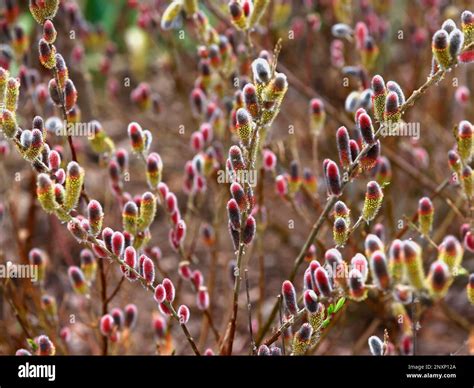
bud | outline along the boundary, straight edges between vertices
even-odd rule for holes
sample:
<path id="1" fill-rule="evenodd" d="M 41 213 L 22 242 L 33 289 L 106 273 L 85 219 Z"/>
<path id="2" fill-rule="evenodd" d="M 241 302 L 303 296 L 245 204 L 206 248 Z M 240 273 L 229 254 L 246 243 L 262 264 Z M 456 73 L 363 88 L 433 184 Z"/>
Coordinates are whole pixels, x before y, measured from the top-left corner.
<path id="1" fill-rule="evenodd" d="M 383 356 L 384 354 L 384 344 L 380 338 L 376 336 L 371 336 L 368 340 L 368 342 L 371 354 L 375 356 Z"/>
<path id="2" fill-rule="evenodd" d="M 262 58 L 257 58 L 252 62 L 252 66 L 253 76 L 255 80 L 255 82 L 261 84 L 261 83 L 266 84 L 271 81 L 270 80 L 271 74 L 271 69 L 269 64 L 267 60 Z"/>
<path id="3" fill-rule="evenodd" d="M 333 227 L 333 238 L 336 245 L 337 246 L 343 246 L 346 242 L 348 237 L 349 229 L 346 219 L 341 217 L 337 217 L 335 221 Z"/>
<path id="4" fill-rule="evenodd" d="M 364 220 L 368 223 L 375 218 L 381 206 L 383 199 L 383 193 L 378 183 L 374 181 L 372 181 L 367 184 L 367 188 L 362 212 L 362 216 Z"/>
<path id="5" fill-rule="evenodd" d="M 54 356 L 56 351 L 55 347 L 52 341 L 50 340 L 48 336 L 44 335 L 40 335 L 40 336 L 36 338 L 35 342 L 36 342 L 38 347 L 37 354 L 37 355 L 42 356 Z"/>
<path id="6" fill-rule="evenodd" d="M 37 23 L 42 25 L 48 19 L 53 19 L 58 11 L 59 5 L 59 0 L 45 0 L 41 1 L 33 0 L 29 0 L 29 8 L 32 15 L 37 22 Z"/>
<path id="7" fill-rule="evenodd" d="M 159 304 L 160 304 L 164 302 L 166 298 L 166 291 L 163 285 L 162 284 L 158 284 L 155 289 L 154 296 L 155 301 Z"/>
<path id="8" fill-rule="evenodd" d="M 359 253 L 356 253 L 351 260 L 351 265 L 352 269 L 356 269 L 357 270 L 361 273 L 363 282 L 366 282 L 368 277 L 368 263 L 366 258 L 363 254 Z"/>
<path id="9" fill-rule="evenodd" d="M 321 131 L 324 125 L 326 116 L 325 109 L 323 101 L 317 98 L 315 98 L 310 101 L 310 107 L 309 111 L 310 115 L 310 129 L 313 136 L 317 136 Z"/>
<path id="10" fill-rule="evenodd" d="M 136 234 L 136 229 L 138 221 L 138 207 L 135 202 L 129 201 L 123 206 L 122 217 L 123 229 L 128 232 L 132 234 Z"/>
<path id="11" fill-rule="evenodd" d="M 473 172 L 470 166 L 466 165 L 463 169 L 462 172 L 461 179 L 464 191 L 465 194 L 468 199 L 472 198 L 473 194 Z"/>
<path id="12" fill-rule="evenodd" d="M 380 142 L 378 139 L 368 150 L 365 155 L 362 156 L 360 160 L 360 164 L 361 168 L 365 171 L 368 171 L 375 167 L 380 156 Z"/>
<path id="13" fill-rule="evenodd" d="M 245 108 L 250 114 L 254 119 L 258 117 L 259 109 L 258 102 L 258 98 L 256 89 L 254 85 L 250 83 L 249 83 L 244 86 L 243 91 L 243 99 L 244 97 Z"/>
<path id="14" fill-rule="evenodd" d="M 271 151 L 267 149 L 266 149 L 264 150 L 263 151 L 263 166 L 266 171 L 274 171 L 276 166 L 277 160 L 277 158 L 275 154 Z"/>
<path id="15" fill-rule="evenodd" d="M 145 147 L 145 136 L 141 126 L 137 123 L 133 122 L 129 124 L 128 129 L 128 135 L 131 141 L 132 147 L 132 148 L 135 152 L 140 153 L 144 151 Z"/>
<path id="16" fill-rule="evenodd" d="M 153 327 L 155 334 L 158 339 L 164 339 L 166 335 L 167 329 L 167 325 L 166 320 L 162 317 L 158 315 L 157 315 L 153 317 Z"/>
<path id="17" fill-rule="evenodd" d="M 465 120 L 459 123 L 458 128 L 457 149 L 459 155 L 463 161 L 470 160 L 473 149 L 474 144 L 474 140 L 473 129 L 471 123 Z"/>
<path id="18" fill-rule="evenodd" d="M 20 84 L 19 80 L 16 78 L 9 78 L 6 87 L 5 108 L 9 111 L 14 115 L 17 109 L 18 103 Z"/>
<path id="19" fill-rule="evenodd" d="M 470 99 L 470 91 L 466 86 L 462 85 L 456 89 L 455 95 L 455 99 L 458 104 L 464 107 L 466 107 Z"/>
<path id="20" fill-rule="evenodd" d="M 453 172 L 454 172 L 459 175 L 461 172 L 461 162 L 459 156 L 456 151 L 452 150 L 451 149 L 448 153 L 448 163 Z"/>
<path id="21" fill-rule="evenodd" d="M 227 211 L 229 220 L 231 225 L 232 225 L 233 229 L 237 231 L 240 230 L 241 217 L 239 207 L 237 201 L 234 199 L 232 199 L 228 201 L 227 206 Z"/>
<path id="22" fill-rule="evenodd" d="M 257 356 L 270 356 L 270 349 L 265 345 L 260 345 L 257 351 Z"/>
<path id="23" fill-rule="evenodd" d="M 68 212 L 76 207 L 80 197 L 84 179 L 84 171 L 77 162 L 72 161 L 68 164 L 67 169 L 66 181 L 65 190 L 66 188 L 65 198 L 63 206 L 64 210 Z"/>
<path id="24" fill-rule="evenodd" d="M 451 62 L 451 57 L 449 51 L 448 33 L 444 30 L 439 30 L 433 35 L 432 44 L 432 49 L 433 55 L 436 60 L 441 69 L 446 69 L 450 66 Z"/>
<path id="25" fill-rule="evenodd" d="M 147 192 L 142 195 L 140 203 L 140 211 L 138 225 L 138 230 L 143 231 L 148 228 L 152 223 L 155 217 L 156 213 L 156 197 L 151 192 Z"/>
<path id="26" fill-rule="evenodd" d="M 296 297 L 296 293 L 295 289 L 293 285 L 290 281 L 287 280 L 283 282 L 281 291 L 285 307 L 288 312 L 293 315 L 296 315 L 298 311 L 298 307 Z"/>
<path id="27" fill-rule="evenodd" d="M 44 278 L 45 278 L 46 264 L 46 258 L 45 254 L 42 250 L 35 248 L 30 251 L 28 256 L 30 265 L 36 267 L 37 269 L 37 276 L 38 282 L 43 282 Z"/>
<path id="28" fill-rule="evenodd" d="M 444 261 L 447 265 L 450 271 L 452 272 L 457 270 L 461 264 L 463 257 L 464 252 L 461 244 L 455 236 L 449 235 L 444 238 L 442 242 L 438 248 L 438 260 Z"/>
<path id="29" fill-rule="evenodd" d="M 250 141 L 253 130 L 253 125 L 254 127 L 253 121 L 248 111 L 244 108 L 240 108 L 236 113 L 237 125 L 237 130 L 241 141 L 244 146 L 249 146 Z"/>
<path id="30" fill-rule="evenodd" d="M 124 323 L 125 327 L 131 330 L 133 330 L 136 325 L 137 320 L 138 316 L 138 310 L 136 305 L 134 304 L 129 304 L 125 306 L 124 311 Z"/>
<path id="31" fill-rule="evenodd" d="M 390 92 L 394 92 L 397 94 L 398 100 L 399 105 L 403 105 L 405 102 L 405 96 L 399 84 L 394 81 L 389 81 L 386 86 L 389 93 Z"/>
<path id="32" fill-rule="evenodd" d="M 394 92 L 389 92 L 387 96 L 385 105 L 384 118 L 385 122 L 392 123 L 396 123 L 400 120 L 401 116 L 400 111 L 400 103 L 398 99 L 398 95 Z"/>
<path id="33" fill-rule="evenodd" d="M 57 36 L 57 32 L 54 25 L 51 20 L 46 20 L 43 26 L 43 38 L 47 43 L 52 44 L 55 42 Z"/>
<path id="34" fill-rule="evenodd" d="M 86 241 L 88 237 L 88 236 L 87 232 L 82 223 L 78 218 L 73 218 L 68 222 L 67 227 L 71 234 L 75 237 L 78 242 L 82 243 Z"/>
<path id="35" fill-rule="evenodd" d="M 65 83 L 64 90 L 64 98 L 65 108 L 68 113 L 71 109 L 73 109 L 77 101 L 77 91 L 73 82 L 69 79 L 67 79 Z"/>
<path id="36" fill-rule="evenodd" d="M 90 283 L 91 282 L 95 279 L 96 275 L 97 267 L 97 262 L 93 253 L 88 249 L 84 249 L 80 251 L 81 270 L 83 271 L 86 281 Z"/>
<path id="37" fill-rule="evenodd" d="M 390 278 L 386 259 L 385 255 L 382 251 L 374 252 L 370 258 L 370 266 L 373 279 L 376 285 L 379 290 L 387 290 L 390 286 Z"/>
<path id="38" fill-rule="evenodd" d="M 125 245 L 124 235 L 120 232 L 117 231 L 113 233 L 111 240 L 111 249 L 114 254 L 119 257 L 121 257 L 124 252 L 124 243 Z"/>
<path id="39" fill-rule="evenodd" d="M 237 171 L 239 170 L 243 170 L 245 167 L 245 165 L 241 149 L 237 146 L 236 147 L 235 145 L 230 147 L 229 152 L 229 159 L 233 170 Z"/>
<path id="40" fill-rule="evenodd" d="M 309 347 L 311 343 L 311 338 L 313 331 L 312 326 L 308 323 L 304 323 L 295 335 L 293 340 L 292 351 L 292 355 L 304 355 L 306 351 Z"/>
<path id="41" fill-rule="evenodd" d="M 317 268 L 314 275 L 315 277 L 315 282 L 318 289 L 321 295 L 327 297 L 331 296 L 332 291 L 332 287 L 330 283 L 328 275 L 326 271 L 326 270 L 321 267 Z"/>
<path id="42" fill-rule="evenodd" d="M 349 288 L 349 295 L 352 300 L 359 302 L 365 300 L 367 297 L 368 290 L 365 286 L 365 282 L 364 277 L 358 269 L 354 268 L 349 272 L 349 280 L 348 284 Z"/>
<path id="43" fill-rule="evenodd" d="M 404 255 L 403 244 L 401 240 L 396 239 L 392 243 L 389 250 L 389 258 L 388 262 L 389 268 L 389 272 L 394 282 L 395 283 L 399 283 L 402 281 L 404 273 Z"/>
<path id="44" fill-rule="evenodd" d="M 12 139 L 17 135 L 18 129 L 16 119 L 14 114 L 8 110 L 4 109 L 3 111 L 1 123 L 2 123 L 2 128 L 4 133 L 7 138 Z"/>
<path id="45" fill-rule="evenodd" d="M 143 259 L 143 261 L 141 265 L 141 272 L 147 284 L 153 284 L 155 277 L 155 267 L 153 261 L 148 257 L 144 255 L 142 255 Z"/>
<path id="46" fill-rule="evenodd" d="M 242 235 L 242 242 L 247 245 L 251 243 L 255 235 L 256 229 L 256 222 L 253 216 L 249 215 L 246 220 L 245 226 Z"/>
<path id="47" fill-rule="evenodd" d="M 350 149 L 350 144 L 349 146 L 350 141 L 349 134 L 346 127 L 342 126 L 337 130 L 336 135 L 337 146 L 339 155 L 340 165 L 345 169 L 349 168 L 352 162 L 351 154 Z"/>
<path id="48" fill-rule="evenodd" d="M 61 88 L 65 88 L 67 80 L 69 79 L 68 69 L 64 59 L 61 54 L 56 54 L 56 62 L 57 76 L 59 83 L 59 87 Z"/>
<path id="49" fill-rule="evenodd" d="M 403 242 L 403 254 L 406 272 L 408 279 L 410 284 L 418 290 L 424 288 L 424 274 L 421 253 L 421 247 L 416 243 L 412 241 L 408 240 Z"/>
<path id="50" fill-rule="evenodd" d="M 288 188 L 287 179 L 282 175 L 278 175 L 275 179 L 275 185 L 276 191 L 279 195 L 283 197 L 287 195 L 288 193 Z"/>
<path id="51" fill-rule="evenodd" d="M 339 170 L 337 166 L 333 161 L 329 160 L 325 169 L 325 175 L 330 194 L 337 196 L 341 196 L 342 192 L 341 180 Z"/>
<path id="52" fill-rule="evenodd" d="M 230 190 L 233 198 L 237 203 L 241 211 L 245 211 L 247 208 L 248 204 L 246 195 L 242 187 L 239 183 L 235 182 L 231 184 Z"/>
<path id="53" fill-rule="evenodd" d="M 23 349 L 18 349 L 15 354 L 15 356 L 31 356 L 32 354 L 28 350 L 21 348 Z"/>
<path id="54" fill-rule="evenodd" d="M 190 316 L 190 312 L 188 307 L 186 305 L 182 305 L 178 307 L 177 316 L 178 314 L 180 324 L 187 324 L 189 320 Z"/>
<path id="55" fill-rule="evenodd" d="M 436 299 L 443 298 L 446 294 L 451 283 L 451 275 L 448 266 L 442 260 L 436 260 L 431 266 L 427 278 L 427 286 L 430 292 Z"/>
<path id="56" fill-rule="evenodd" d="M 57 320 L 57 304 L 56 299 L 52 296 L 45 294 L 41 296 L 41 307 L 43 311 L 44 311 L 48 318 L 55 321 Z"/>
<path id="57" fill-rule="evenodd" d="M 316 294 L 313 290 L 309 289 L 304 292 L 304 296 L 303 298 L 305 307 L 309 314 L 315 314 L 318 310 L 319 305 L 318 302 L 318 298 Z"/>
<path id="58" fill-rule="evenodd" d="M 364 113 L 359 116 L 358 122 L 358 126 L 361 132 L 362 136 L 364 140 L 368 145 L 372 145 L 376 142 L 374 134 L 374 131 L 371 119 L 370 118 L 366 113 Z"/>
<path id="59" fill-rule="evenodd" d="M 464 35 L 465 44 L 466 46 L 474 42 L 474 17 L 473 13 L 467 10 L 465 10 L 461 15 L 461 25 L 462 31 Z"/>
<path id="60" fill-rule="evenodd" d="M 171 280 L 167 278 L 165 278 L 162 283 L 163 287 L 165 288 L 166 294 L 166 300 L 171 303 L 174 301 L 175 297 L 175 288 Z"/>
<path id="61" fill-rule="evenodd" d="M 55 68 L 56 64 L 56 49 L 54 45 L 50 45 L 46 40 L 42 38 L 39 42 L 39 59 L 42 65 L 46 68 L 51 70 L 51 69 Z"/>
<path id="62" fill-rule="evenodd" d="M 107 337 L 108 336 L 112 334 L 114 330 L 116 325 L 114 319 L 111 314 L 105 314 L 105 315 L 101 317 L 99 325 L 100 331 L 102 335 Z"/>
<path id="63" fill-rule="evenodd" d="M 107 250 L 112 251 L 112 239 L 113 233 L 114 233 L 112 229 L 108 227 L 107 227 L 103 229 L 102 234 L 102 239 Z"/>
<path id="64" fill-rule="evenodd" d="M 37 180 L 37 187 L 36 191 L 38 199 L 43 209 L 48 213 L 50 213 L 56 210 L 57 204 L 55 198 L 54 187 L 53 183 L 50 178 L 47 174 L 39 174 Z"/>
<path id="65" fill-rule="evenodd" d="M 392 173 L 391 166 L 389 161 L 386 157 L 382 156 L 380 157 L 379 157 L 377 161 L 375 175 L 376 173 L 376 180 L 380 185 L 384 185 L 389 183 L 390 182 L 392 177 Z"/>
<path id="66" fill-rule="evenodd" d="M 234 0 L 232 0 L 229 4 L 229 11 L 231 15 L 232 19 L 232 23 L 236 26 L 235 27 L 241 30 L 245 30 L 247 26 L 247 20 L 241 5 L 238 1 Z"/>
<path id="67" fill-rule="evenodd" d="M 202 311 L 206 310 L 209 308 L 210 300 L 208 291 L 206 287 L 201 286 L 198 291 L 196 301 L 197 299 L 197 307 Z"/>
<path id="68" fill-rule="evenodd" d="M 460 53 L 464 43 L 464 36 L 460 29 L 455 28 L 452 32 L 449 33 L 449 53 L 452 61 L 456 61 L 457 59 L 458 54 Z"/>
<path id="69" fill-rule="evenodd" d="M 99 202 L 95 200 L 91 200 L 88 205 L 87 212 L 88 210 L 88 219 L 90 227 L 90 231 L 95 237 L 101 232 L 104 216 L 103 212 L 102 207 Z"/>
<path id="70" fill-rule="evenodd" d="M 126 276 L 128 280 L 133 281 L 137 279 L 137 274 L 132 270 L 136 270 L 137 266 L 137 256 L 136 249 L 131 246 L 129 246 L 125 249 L 124 254 L 124 265 L 121 265 L 121 269 L 122 273 Z"/>
<path id="71" fill-rule="evenodd" d="M 432 229 L 433 219 L 434 213 L 434 209 L 433 205 L 431 201 L 428 197 L 423 197 L 425 198 L 420 199 L 418 207 L 418 219 L 420 231 L 425 235 L 429 235 Z"/>
<path id="72" fill-rule="evenodd" d="M 385 87 L 385 83 L 383 78 L 379 75 L 376 75 L 372 78 L 371 85 L 373 91 L 372 102 L 374 111 L 374 115 L 377 121 L 382 122 L 384 114 L 385 108 L 385 102 L 387 94 L 387 91 Z"/>
<path id="73" fill-rule="evenodd" d="M 68 270 L 68 276 L 73 289 L 75 292 L 81 295 L 85 295 L 89 293 L 89 288 L 84 276 L 84 275 L 80 268 L 75 266 L 71 266 Z"/>

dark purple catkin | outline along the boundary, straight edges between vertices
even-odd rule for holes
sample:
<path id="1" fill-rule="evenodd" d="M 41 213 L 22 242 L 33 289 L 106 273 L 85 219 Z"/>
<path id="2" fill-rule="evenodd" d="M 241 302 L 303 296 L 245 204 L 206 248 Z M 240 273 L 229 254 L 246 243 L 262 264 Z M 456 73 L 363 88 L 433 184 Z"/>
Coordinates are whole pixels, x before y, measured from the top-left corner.
<path id="1" fill-rule="evenodd" d="M 386 86 L 389 92 L 395 92 L 397 95 L 399 104 L 401 105 L 404 104 L 405 100 L 405 96 L 399 84 L 394 81 L 389 81 Z"/>
<path id="2" fill-rule="evenodd" d="M 328 297 L 330 296 L 332 292 L 332 288 L 330 283 L 328 274 L 327 274 L 326 270 L 321 267 L 320 267 L 316 269 L 315 274 L 315 279 L 317 287 L 321 295 Z"/>
<path id="3" fill-rule="evenodd" d="M 282 293 L 284 303 L 286 308 L 290 314 L 294 315 L 298 312 L 298 307 L 296 297 L 296 293 L 295 289 L 293 285 L 290 281 L 287 280 L 283 282 L 281 291 Z"/>
<path id="4" fill-rule="evenodd" d="M 318 298 L 316 294 L 313 290 L 309 289 L 304 292 L 304 303 L 305 307 L 308 312 L 313 314 L 317 312 L 318 310 Z"/>
<path id="5" fill-rule="evenodd" d="M 134 304 L 129 304 L 125 306 L 124 311 L 125 319 L 124 324 L 128 329 L 133 330 L 136 325 L 138 314 L 138 310 L 136 305 Z"/>
<path id="6" fill-rule="evenodd" d="M 229 148 L 229 159 L 233 170 L 241 170 L 245 168 L 245 165 L 241 149 L 237 146 L 235 145 Z"/>
<path id="7" fill-rule="evenodd" d="M 249 215 L 246 221 L 242 236 L 242 240 L 244 244 L 250 244 L 252 241 L 255 235 L 256 229 L 256 222 L 253 216 Z"/>
<path id="8" fill-rule="evenodd" d="M 245 193 L 243 188 L 240 183 L 235 182 L 231 184 L 230 188 L 231 194 L 233 198 L 237 203 L 239 207 L 240 210 L 242 211 L 246 210 L 247 206 L 247 201 Z"/>
<path id="9" fill-rule="evenodd" d="M 378 289 L 383 290 L 387 290 L 390 285 L 390 279 L 387 262 L 386 258 L 384 253 L 380 251 L 376 251 L 370 258 L 370 263 L 371 273 L 374 281 Z"/>
<path id="10" fill-rule="evenodd" d="M 338 150 L 340 163 L 343 168 L 348 168 L 352 161 L 349 142 L 350 142 L 349 134 L 346 127 L 342 126 L 337 130 L 336 135 L 337 146 Z"/>
<path id="11" fill-rule="evenodd" d="M 368 150 L 366 154 L 360 159 L 360 164 L 362 168 L 366 171 L 370 170 L 376 166 L 378 158 L 379 158 L 380 154 L 380 142 L 378 139 Z"/>
<path id="12" fill-rule="evenodd" d="M 371 117 L 364 113 L 359 116 L 358 125 L 361 132 L 363 138 L 366 143 L 370 145 L 375 143 L 374 129 L 373 128 L 372 122 L 370 118 Z"/>
<path id="13" fill-rule="evenodd" d="M 360 152 L 360 149 L 358 144 L 355 140 L 351 139 L 349 143 L 350 150 L 351 156 L 352 161 L 355 161 L 357 157 Z"/>
<path id="14" fill-rule="evenodd" d="M 326 179 L 330 193 L 335 196 L 340 196 L 342 193 L 341 179 L 338 166 L 333 161 L 329 160 L 326 167 L 325 172 Z"/>
<path id="15" fill-rule="evenodd" d="M 119 308 L 116 307 L 111 310 L 110 314 L 112 317 L 114 321 L 114 323 L 118 329 L 119 330 L 121 330 L 124 324 L 125 319 L 124 316 L 123 311 Z"/>
<path id="16" fill-rule="evenodd" d="M 227 206 L 227 211 L 229 220 L 232 226 L 235 230 L 239 230 L 240 229 L 241 221 L 241 216 L 238 204 L 236 200 L 232 199 L 228 201 Z"/>

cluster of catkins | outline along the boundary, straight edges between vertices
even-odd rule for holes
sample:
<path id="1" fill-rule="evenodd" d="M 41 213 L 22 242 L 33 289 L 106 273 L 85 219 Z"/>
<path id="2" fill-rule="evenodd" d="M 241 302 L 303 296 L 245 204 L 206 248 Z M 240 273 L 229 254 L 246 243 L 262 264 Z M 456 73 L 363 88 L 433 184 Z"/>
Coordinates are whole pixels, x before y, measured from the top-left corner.
<path id="1" fill-rule="evenodd" d="M 467 47 L 474 43 L 474 17 L 471 11 L 465 10 L 461 16 L 461 30 L 457 28 L 456 23 L 451 19 L 445 20 L 440 29 L 433 35 L 432 44 L 432 49 L 434 61 L 433 71 L 437 68 L 446 70 L 458 62 L 470 62 L 474 59 L 473 50 L 469 50 L 461 53 L 462 47 Z"/>
<path id="2" fill-rule="evenodd" d="M 255 204 L 255 197 L 249 181 L 251 172 L 255 170 L 256 155 L 265 139 L 267 129 L 271 124 L 279 112 L 280 106 L 288 88 L 287 78 L 284 74 L 274 72 L 270 66 L 268 54 L 264 51 L 260 58 L 256 59 L 252 64 L 253 82 L 245 84 L 242 91 L 237 91 L 232 112 L 232 123 L 238 135 L 240 142 L 239 146 L 235 145 L 230 148 L 226 166 L 227 174 L 232 182 L 230 190 L 232 196 L 227 205 L 227 209 L 229 220 L 229 230 L 236 250 L 240 246 L 239 241 L 248 244 L 252 241 L 256 228 L 255 218 L 251 215 Z M 275 166 L 276 160 L 273 154 L 268 151 L 263 154 L 265 169 L 269 163 L 271 169 Z"/>
<path id="3" fill-rule="evenodd" d="M 437 260 L 431 264 L 425 275 L 421 246 L 412 240 L 394 240 L 387 246 L 384 242 L 384 231 L 379 223 L 374 234 L 368 234 L 364 242 L 365 252 L 354 255 L 349 262 L 344 260 L 341 253 L 333 247 L 325 252 L 323 265 L 315 259 L 314 248 L 306 256 L 311 260 L 304 274 L 302 299 L 305 307 L 308 321 L 293 337 L 293 354 L 303 354 L 315 340 L 315 334 L 325 326 L 320 324 L 326 319 L 323 303 L 337 296 L 345 296 L 356 302 L 360 302 L 366 299 L 372 290 L 390 297 L 389 301 L 393 315 L 397 319 L 402 316 L 400 322 L 402 335 L 400 343 L 400 353 L 409 354 L 412 344 L 412 327 L 410 318 L 405 306 L 413 302 L 414 298 L 421 295 L 436 300 L 445 297 L 455 277 L 462 273 L 463 246 L 455 236 L 451 235 L 445 237 L 439 247 Z M 295 288 L 291 282 L 285 281 L 282 287 L 282 293 L 288 320 L 291 315 L 295 316 L 300 314 Z M 429 232 L 433 218 L 433 207 L 429 198 L 423 198 L 420 202 L 418 212 L 420 229 Z M 470 275 L 467 287 L 468 300 L 472 303 L 474 275 Z"/>

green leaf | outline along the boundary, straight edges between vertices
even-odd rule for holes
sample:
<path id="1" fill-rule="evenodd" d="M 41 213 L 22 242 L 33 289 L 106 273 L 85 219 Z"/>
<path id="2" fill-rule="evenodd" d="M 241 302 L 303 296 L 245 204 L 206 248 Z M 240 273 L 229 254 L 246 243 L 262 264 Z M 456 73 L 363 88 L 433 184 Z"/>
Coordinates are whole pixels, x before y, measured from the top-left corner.
<path id="1" fill-rule="evenodd" d="M 335 307 L 334 309 L 334 313 L 337 313 L 343 306 L 346 300 L 345 297 L 341 297 L 337 302 Z"/>
<path id="2" fill-rule="evenodd" d="M 329 317 L 325 319 L 322 324 L 322 328 L 326 328 L 329 324 L 331 320 L 331 318 Z"/>
<path id="3" fill-rule="evenodd" d="M 330 315 L 334 313 L 334 305 L 332 304 L 330 304 L 327 309 L 327 314 Z"/>
<path id="4" fill-rule="evenodd" d="M 33 352 L 36 352 L 38 348 L 38 346 L 34 340 L 30 338 L 28 338 L 27 341 L 29 345 Z"/>

